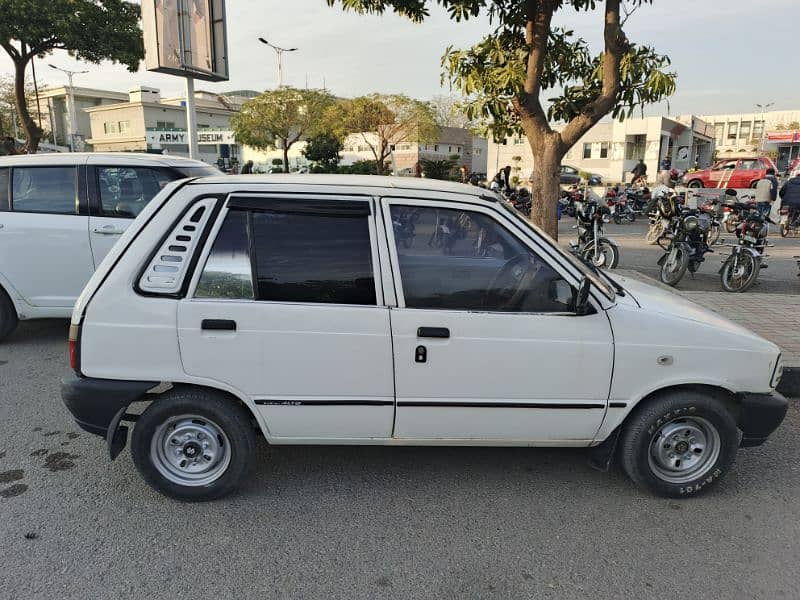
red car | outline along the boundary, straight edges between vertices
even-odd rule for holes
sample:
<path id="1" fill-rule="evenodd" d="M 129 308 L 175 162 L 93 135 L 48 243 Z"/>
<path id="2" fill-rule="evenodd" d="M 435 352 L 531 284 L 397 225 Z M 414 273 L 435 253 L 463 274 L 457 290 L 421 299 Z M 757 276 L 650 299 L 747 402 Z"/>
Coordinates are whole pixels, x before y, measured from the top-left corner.
<path id="1" fill-rule="evenodd" d="M 684 182 L 689 188 L 753 188 L 759 180 L 766 176 L 766 169 L 771 168 L 777 170 L 771 159 L 767 157 L 747 157 L 719 161 L 708 169 L 685 173 Z"/>

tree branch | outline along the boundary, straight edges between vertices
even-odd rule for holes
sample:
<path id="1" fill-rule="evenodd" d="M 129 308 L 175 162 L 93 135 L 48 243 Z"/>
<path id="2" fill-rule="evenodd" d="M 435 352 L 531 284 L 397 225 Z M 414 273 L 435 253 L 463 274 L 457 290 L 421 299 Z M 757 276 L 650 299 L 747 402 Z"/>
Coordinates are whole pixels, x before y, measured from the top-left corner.
<path id="1" fill-rule="evenodd" d="M 540 100 L 541 82 L 544 71 L 544 65 L 553 14 L 556 8 L 556 0 L 527 0 L 525 8 L 526 14 L 526 26 L 525 31 L 526 43 L 529 48 L 526 76 L 521 97 L 513 101 L 515 109 L 522 115 L 533 119 L 540 128 L 549 132 L 550 128 Z"/>
<path id="2" fill-rule="evenodd" d="M 0 44 L 9 55 L 15 63 L 22 58 L 19 51 L 9 42 L 2 42 Z"/>
<path id="3" fill-rule="evenodd" d="M 604 34 L 605 49 L 602 59 L 602 93 L 596 98 L 587 104 L 579 114 L 570 121 L 561 133 L 561 141 L 567 148 L 571 147 L 593 126 L 605 115 L 611 111 L 616 103 L 620 88 L 620 66 L 622 58 L 629 45 L 620 25 L 620 0 L 606 0 L 606 6 L 604 14 L 605 23 Z"/>

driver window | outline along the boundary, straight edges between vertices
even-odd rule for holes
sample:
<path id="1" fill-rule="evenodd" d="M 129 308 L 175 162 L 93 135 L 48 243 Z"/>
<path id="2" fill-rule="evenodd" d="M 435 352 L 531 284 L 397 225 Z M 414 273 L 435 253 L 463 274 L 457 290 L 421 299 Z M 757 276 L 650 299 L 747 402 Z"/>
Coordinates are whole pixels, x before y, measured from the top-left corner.
<path id="1" fill-rule="evenodd" d="M 573 289 L 551 266 L 490 217 L 475 211 L 392 205 L 391 216 L 405 302 L 407 308 L 538 313 L 573 312 Z"/>

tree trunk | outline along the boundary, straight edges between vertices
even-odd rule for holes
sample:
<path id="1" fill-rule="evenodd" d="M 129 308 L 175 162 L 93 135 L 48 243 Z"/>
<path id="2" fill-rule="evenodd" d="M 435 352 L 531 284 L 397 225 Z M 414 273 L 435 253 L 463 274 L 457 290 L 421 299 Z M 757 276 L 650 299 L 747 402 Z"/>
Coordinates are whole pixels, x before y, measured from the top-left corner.
<path id="1" fill-rule="evenodd" d="M 15 89 L 14 87 L 16 111 L 17 110 L 26 139 L 26 143 L 23 151 L 32 154 L 37 152 L 42 133 L 41 128 L 34 122 L 29 113 L 25 91 L 25 72 L 28 61 L 28 58 L 14 59 L 15 69 Z"/>
<path id="2" fill-rule="evenodd" d="M 283 147 L 283 161 L 284 173 L 289 173 L 289 163 L 288 154 L 289 148 L 286 140 L 284 140 Z"/>
<path id="3" fill-rule="evenodd" d="M 541 131 L 534 123 L 523 123 L 533 155 L 532 192 L 531 222 L 542 229 L 556 241 L 558 237 L 557 202 L 560 196 L 560 169 L 561 161 L 565 153 L 558 133 Z"/>

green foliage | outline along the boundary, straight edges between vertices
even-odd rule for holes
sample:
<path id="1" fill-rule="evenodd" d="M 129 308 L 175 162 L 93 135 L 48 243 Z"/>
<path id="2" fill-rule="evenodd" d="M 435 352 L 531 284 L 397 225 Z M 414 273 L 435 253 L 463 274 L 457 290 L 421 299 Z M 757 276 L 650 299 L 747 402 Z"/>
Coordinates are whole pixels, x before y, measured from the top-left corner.
<path id="1" fill-rule="evenodd" d="M 283 160 L 279 158 L 276 158 L 271 161 L 271 163 L 272 165 L 277 166 L 282 166 L 283 164 Z"/>
<path id="2" fill-rule="evenodd" d="M 372 160 L 362 160 L 354 162 L 352 165 L 343 165 L 338 167 L 338 172 L 342 174 L 348 174 L 371 175 L 375 174 L 378 171 L 376 161 Z"/>
<path id="3" fill-rule="evenodd" d="M 385 159 L 390 155 L 392 145 L 404 142 L 412 142 L 427 143 L 435 141 L 440 134 L 434 111 L 429 104 L 399 94 L 391 95 L 372 94 L 353 99 L 341 105 L 341 116 L 344 129 L 349 134 L 361 133 L 364 143 L 369 146 L 375 158 L 376 173 L 383 174 Z"/>
<path id="4" fill-rule="evenodd" d="M 320 133 L 308 139 L 307 144 L 302 153 L 307 159 L 313 163 L 312 172 L 331 173 L 337 172 L 337 169 L 343 147 L 342 139 L 335 135 L 328 133 Z"/>
<path id="5" fill-rule="evenodd" d="M 435 160 L 423 158 L 419 161 L 425 177 L 430 179 L 445 180 L 453 180 L 457 179 L 455 173 L 457 166 L 457 162 L 451 159 L 447 159 Z"/>
<path id="6" fill-rule="evenodd" d="M 144 55 L 142 33 L 139 27 L 140 5 L 124 0 L 0 0 L 0 45 L 14 62 L 16 75 L 15 98 L 16 108 L 27 139 L 27 151 L 36 152 L 42 131 L 32 120 L 25 99 L 24 83 L 26 66 L 34 56 L 42 57 L 57 49 L 63 49 L 79 60 L 95 63 L 108 60 L 126 65 L 131 72 L 135 72 Z"/>

